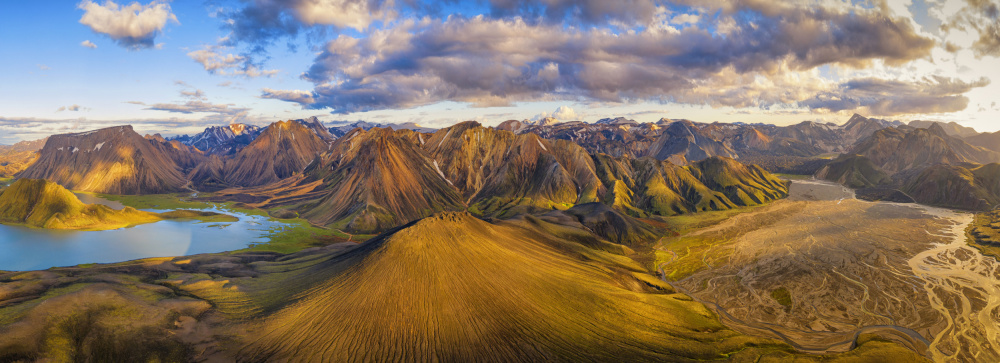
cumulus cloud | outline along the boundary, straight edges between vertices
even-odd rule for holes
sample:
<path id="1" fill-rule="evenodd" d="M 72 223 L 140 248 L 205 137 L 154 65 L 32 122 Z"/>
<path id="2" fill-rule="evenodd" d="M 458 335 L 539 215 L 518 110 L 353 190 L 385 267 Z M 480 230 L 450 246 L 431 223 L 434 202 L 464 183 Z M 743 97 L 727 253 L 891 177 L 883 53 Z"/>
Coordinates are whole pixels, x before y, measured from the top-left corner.
<path id="1" fill-rule="evenodd" d="M 970 100 L 963 94 L 975 88 L 988 86 L 990 80 L 983 78 L 968 83 L 958 79 L 933 76 L 916 81 L 910 82 L 872 78 L 856 79 L 845 82 L 832 91 L 820 93 L 811 99 L 803 101 L 801 105 L 814 109 L 823 109 L 834 112 L 843 111 L 854 111 L 879 116 L 892 116 L 904 114 L 921 114 L 954 112 L 966 109 Z"/>
<path id="2" fill-rule="evenodd" d="M 80 42 L 81 46 L 88 48 L 95 49 L 97 48 L 97 45 L 88 40 L 84 40 L 86 41 Z"/>
<path id="3" fill-rule="evenodd" d="M 203 66 L 205 70 L 212 74 L 225 75 L 239 75 L 254 78 L 263 76 L 270 77 L 278 73 L 278 70 L 261 70 L 256 66 L 247 62 L 246 57 L 224 52 L 225 47 L 215 46 L 206 46 L 202 49 L 187 53 L 188 56 Z"/>
<path id="4" fill-rule="evenodd" d="M 276 90 L 268 88 L 263 88 L 261 91 L 262 93 L 260 97 L 266 99 L 275 99 L 290 102 L 294 102 L 305 106 L 315 102 L 312 92 L 300 90 Z"/>
<path id="5" fill-rule="evenodd" d="M 577 120 L 578 116 L 576 112 L 571 108 L 567 106 L 561 106 L 553 112 L 552 117 L 556 118 L 556 119 L 564 121 Z"/>
<path id="6" fill-rule="evenodd" d="M 108 36 L 121 46 L 133 50 L 155 47 L 155 38 L 163 29 L 169 21 L 179 24 L 178 20 L 172 12 L 169 4 L 157 0 L 145 5 L 136 2 L 126 5 L 119 5 L 112 1 L 107 1 L 101 4 L 86 0 L 77 5 L 84 13 L 79 22 L 90 27 L 92 31 Z"/>
<path id="7" fill-rule="evenodd" d="M 942 21 L 941 29 L 946 33 L 957 33 L 962 38 L 967 34 L 972 36 L 972 41 L 969 45 L 978 56 L 991 56 L 1000 57 L 1000 0 L 965 0 L 964 4 L 958 0 L 951 2 L 946 2 L 942 8 L 931 9 L 930 13 Z"/>
<path id="8" fill-rule="evenodd" d="M 390 28 L 372 30 L 363 37 L 341 35 L 329 43 L 302 78 L 314 83 L 312 109 L 330 108 L 341 113 L 391 108 L 408 108 L 449 100 L 466 102 L 476 106 L 503 106 L 526 100 L 592 100 L 614 102 L 648 101 L 708 103 L 714 105 L 760 105 L 770 101 L 795 102 L 803 95 L 793 90 L 759 90 L 759 95 L 730 94 L 731 99 L 704 97 L 713 93 L 708 87 L 750 88 L 762 78 L 770 82 L 789 73 L 808 71 L 822 65 L 833 64 L 849 67 L 864 67 L 876 59 L 894 65 L 928 55 L 935 42 L 916 33 L 909 22 L 888 18 L 874 10 L 854 9 L 850 11 L 814 6 L 786 7 L 776 14 L 760 11 L 752 17 L 730 17 L 736 27 L 726 36 L 718 36 L 696 26 L 667 32 L 653 26 L 641 31 L 613 32 L 600 28 L 568 28 L 560 24 L 536 24 L 520 18 L 500 19 L 487 17 L 405 20 Z M 750 86 L 734 83 L 733 79 L 748 82 Z M 800 93 L 814 95 L 815 88 Z"/>
<path id="9" fill-rule="evenodd" d="M 250 46 L 249 54 L 266 52 L 266 47 L 281 38 L 294 38 L 300 31 L 317 26 L 330 26 L 363 30 L 376 21 L 385 21 L 391 19 L 395 13 L 394 7 L 395 2 L 391 0 L 257 0 L 246 3 L 244 7 L 228 11 L 222 11 L 219 15 L 227 19 L 226 26 L 230 32 L 226 41 L 227 45 L 245 44 Z"/>

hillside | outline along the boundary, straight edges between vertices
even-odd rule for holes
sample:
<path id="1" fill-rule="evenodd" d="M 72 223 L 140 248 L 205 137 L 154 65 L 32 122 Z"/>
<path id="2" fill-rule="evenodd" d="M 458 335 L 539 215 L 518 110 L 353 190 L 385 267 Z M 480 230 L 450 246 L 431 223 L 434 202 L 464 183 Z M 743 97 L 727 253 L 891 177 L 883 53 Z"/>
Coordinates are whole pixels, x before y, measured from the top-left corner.
<path id="1" fill-rule="evenodd" d="M 961 209 L 983 211 L 991 210 L 1000 204 L 1000 165 L 995 163 L 969 168 L 956 165 L 939 164 L 925 169 L 918 175 L 910 180 L 901 190 L 918 202 L 926 204 Z"/>
<path id="2" fill-rule="evenodd" d="M 327 150 L 328 146 L 311 128 L 302 123 L 294 121 L 280 121 L 271 124 L 255 139 L 225 163 L 225 167 L 222 174 L 227 185 L 234 186 L 258 186 L 276 182 L 280 180 L 302 172 L 309 163 L 314 160 L 317 155 Z M 207 181 L 198 179 L 194 182 L 203 184 Z M 213 167 L 217 167 L 217 162 L 213 162 Z"/>
<path id="3" fill-rule="evenodd" d="M 38 159 L 38 151 L 42 149 L 46 142 L 47 138 L 30 141 L 23 141 L 10 145 L 0 145 L 0 178 L 9 178 L 24 170 Z"/>
<path id="4" fill-rule="evenodd" d="M 1000 152 L 1000 131 L 990 133 L 983 133 L 972 136 L 966 137 L 965 141 L 972 145 L 981 147 L 993 151 Z"/>
<path id="5" fill-rule="evenodd" d="M 955 136 L 963 138 L 968 138 L 980 134 L 974 128 L 963 126 L 953 121 L 951 122 L 927 121 L 915 120 L 908 123 L 908 126 L 916 128 L 929 128 L 933 125 L 938 125 L 950 136 Z"/>
<path id="6" fill-rule="evenodd" d="M 235 221 L 235 217 L 209 212 L 185 210 L 177 210 L 161 213 L 145 212 L 128 206 L 118 210 L 99 204 L 84 204 L 70 191 L 55 183 L 46 180 L 32 179 L 19 179 L 5 189 L 0 190 L 0 223 L 51 229 L 82 230 L 102 230 L 115 229 L 168 219 L 226 221 Z"/>
<path id="7" fill-rule="evenodd" d="M 305 183 L 322 180 L 323 197 L 305 204 L 298 208 L 302 216 L 317 224 L 328 225 L 354 232 L 370 233 L 401 225 L 443 210 L 464 210 L 464 203 L 459 193 L 417 146 L 415 132 L 408 130 L 394 131 L 388 128 L 376 128 L 369 131 L 356 129 L 333 143 L 325 157 L 305 171 L 308 178 Z"/>
<path id="8" fill-rule="evenodd" d="M 135 132 L 131 126 L 119 126 L 81 133 L 50 136 L 41 152 L 37 161 L 16 177 L 23 178 L 51 180 L 69 189 L 112 194 L 151 194 L 183 191 L 187 182 L 182 170 L 172 156 L 164 151 L 168 146 L 156 140 L 147 140 Z"/>
<path id="9" fill-rule="evenodd" d="M 244 301 L 257 311 L 276 311 L 248 328 L 246 346 L 240 350 L 239 360 L 258 361 L 348 361 L 362 357 L 396 357 L 403 361 L 435 358 L 445 361 L 636 360 L 720 359 L 748 348 L 747 353 L 776 344 L 742 336 L 718 323 L 713 314 L 702 305 L 681 296 L 621 254 L 627 251 L 620 247 L 610 253 L 586 248 L 570 239 L 585 238 L 579 231 L 531 219 L 521 222 L 486 223 L 465 213 L 441 213 L 375 238 L 346 253 L 291 261 L 269 268 L 286 272 L 239 283 L 239 289 L 254 298 Z M 238 311 L 247 308 L 225 302 L 220 306 L 232 306 Z M 316 341 L 310 337 L 331 337 Z"/>
<path id="10" fill-rule="evenodd" d="M 850 155 L 844 154 L 821 168 L 815 175 L 816 178 L 832 181 L 854 189 L 861 188 L 868 188 L 882 185 L 886 185 L 892 182 L 890 176 L 877 166 L 873 164 L 871 160 L 863 156 L 857 155 Z"/>
<path id="11" fill-rule="evenodd" d="M 161 219 L 157 214 L 140 211 L 127 207 L 120 211 L 101 205 L 85 205 L 71 192 L 55 183 L 44 180 L 18 179 L 0 194 L 0 223 L 21 224 L 36 227 L 54 229 L 81 229 L 85 230 L 112 229 L 137 224 L 153 222 Z"/>
<path id="12" fill-rule="evenodd" d="M 896 173 L 906 170 L 925 168 L 937 164 L 949 164 L 974 163 L 983 164 L 1000 161 L 1000 153 L 976 146 L 970 145 L 960 138 L 949 136 L 938 124 L 933 124 L 927 129 L 910 129 L 892 128 L 882 129 L 858 144 L 851 150 L 850 154 L 865 156 L 882 169 L 889 173 Z"/>
<path id="13" fill-rule="evenodd" d="M 594 202 L 603 203 L 631 216 L 670 215 L 706 210 L 718 210 L 763 203 L 784 197 L 788 187 L 758 167 L 747 167 L 732 159 L 712 158 L 684 167 L 649 158 L 614 160 L 614 164 L 627 163 L 630 167 L 598 166 L 612 159 L 604 154 L 593 155 L 577 144 L 566 140 L 547 140 L 532 134 L 520 134 L 484 127 L 474 122 L 463 122 L 428 135 L 408 130 L 393 130 L 388 128 L 356 129 L 336 140 L 322 157 L 310 162 L 301 179 L 268 184 L 252 190 L 226 189 L 214 199 L 246 202 L 265 208 L 292 208 L 314 223 L 354 233 L 369 233 L 386 230 L 440 211 L 465 210 L 484 217 L 509 218 L 521 214 L 539 214 Z M 215 178 L 217 167 L 204 166 L 196 171 L 207 180 Z M 619 171 L 613 178 L 605 177 L 609 168 Z M 647 167 L 666 171 L 654 173 L 645 172 Z M 632 163 L 643 166 L 637 172 L 631 169 Z"/>

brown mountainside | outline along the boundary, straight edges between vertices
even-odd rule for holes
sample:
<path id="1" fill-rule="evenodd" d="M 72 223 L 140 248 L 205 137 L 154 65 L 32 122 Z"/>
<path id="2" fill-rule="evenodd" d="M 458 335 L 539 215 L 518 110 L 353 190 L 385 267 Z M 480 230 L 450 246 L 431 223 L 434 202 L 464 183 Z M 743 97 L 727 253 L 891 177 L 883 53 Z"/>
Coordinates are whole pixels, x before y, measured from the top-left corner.
<path id="1" fill-rule="evenodd" d="M 82 133 L 50 136 L 36 162 L 19 174 L 18 178 L 44 179 L 53 181 L 69 189 L 115 194 L 143 194 L 164 193 L 182 191 L 187 183 L 181 168 L 165 150 L 170 147 L 157 140 L 147 140 L 134 131 L 131 126 L 119 126 Z"/>
<path id="2" fill-rule="evenodd" d="M 252 142 L 241 150 L 230 160 L 226 161 L 223 174 L 226 184 L 233 186 L 258 186 L 276 182 L 280 180 L 302 172 L 309 163 L 314 160 L 317 155 L 327 150 L 328 146 L 313 130 L 301 123 L 294 121 L 282 121 L 273 123 L 269 126 Z M 206 181 L 198 179 L 195 183 L 203 183 Z"/>

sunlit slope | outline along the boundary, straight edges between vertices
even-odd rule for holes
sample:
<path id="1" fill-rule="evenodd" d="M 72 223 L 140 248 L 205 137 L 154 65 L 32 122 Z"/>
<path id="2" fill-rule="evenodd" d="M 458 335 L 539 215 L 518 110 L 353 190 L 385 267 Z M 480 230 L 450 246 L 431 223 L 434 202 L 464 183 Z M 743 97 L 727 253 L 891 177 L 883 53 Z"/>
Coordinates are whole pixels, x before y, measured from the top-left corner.
<path id="1" fill-rule="evenodd" d="M 141 194 L 164 193 L 181 191 L 187 182 L 178 163 L 166 151 L 167 147 L 154 140 L 147 140 L 135 132 L 131 126 L 119 126 L 82 133 L 50 136 L 36 162 L 19 174 L 19 178 L 43 179 L 50 180 L 70 189 L 112 194 Z"/>
<path id="2" fill-rule="evenodd" d="M 44 180 L 19 179 L 0 194 L 0 222 L 6 223 L 23 224 L 36 227 L 56 229 L 99 229 L 116 228 L 134 224 L 153 222 L 162 219 L 158 214 L 140 211 L 127 207 L 120 211 L 101 205 L 88 205 L 81 202 L 75 195 L 58 184 Z"/>
<path id="3" fill-rule="evenodd" d="M 327 150 L 328 145 L 310 128 L 296 121 L 279 121 L 271 124 L 252 142 L 241 150 L 229 161 L 225 163 L 223 176 L 227 185 L 235 186 L 257 186 L 273 183 L 301 172 L 312 162 L 319 153 Z M 217 176 L 215 170 L 219 170 L 219 163 L 214 161 L 215 164 L 207 166 L 194 175 L 196 183 L 211 184 Z"/>
<path id="4" fill-rule="evenodd" d="M 0 145 L 0 178 L 8 178 L 14 176 L 15 174 L 24 170 L 38 159 L 39 154 L 38 151 L 42 148 L 47 140 L 47 138 L 30 141 L 22 141 L 12 145 Z"/>
<path id="5" fill-rule="evenodd" d="M 458 191 L 438 172 L 433 164 L 417 146 L 415 133 L 409 130 L 394 131 L 387 128 L 377 128 L 370 131 L 357 129 L 340 138 L 334 143 L 324 159 L 306 170 L 307 182 L 320 179 L 326 195 L 317 201 L 306 204 L 299 208 L 302 216 L 315 223 L 362 233 L 381 231 L 445 210 L 464 210 L 464 204 Z"/>
<path id="6" fill-rule="evenodd" d="M 642 217 L 649 215 L 672 215 L 711 210 L 723 210 L 741 206 L 757 205 L 787 196 L 787 184 L 756 166 L 746 166 L 732 159 L 721 157 L 711 157 L 684 167 L 651 158 L 627 159 L 599 155 L 595 156 L 597 173 L 605 187 L 606 193 L 602 198 L 605 202 L 631 215 Z"/>
<path id="7" fill-rule="evenodd" d="M 575 229 L 548 224 L 532 218 L 519 223 L 505 222 L 495 226 L 464 213 L 442 213 L 369 241 L 354 250 L 328 258 L 314 258 L 307 263 L 292 260 L 286 263 L 294 269 L 253 280 L 234 288 L 261 304 L 298 299 L 251 327 L 239 358 L 249 360 L 333 361 L 392 360 L 423 361 L 655 360 L 718 359 L 751 346 L 773 344 L 738 334 L 722 326 L 704 306 L 676 293 L 624 256 L 587 248 L 571 240 L 590 236 Z"/>

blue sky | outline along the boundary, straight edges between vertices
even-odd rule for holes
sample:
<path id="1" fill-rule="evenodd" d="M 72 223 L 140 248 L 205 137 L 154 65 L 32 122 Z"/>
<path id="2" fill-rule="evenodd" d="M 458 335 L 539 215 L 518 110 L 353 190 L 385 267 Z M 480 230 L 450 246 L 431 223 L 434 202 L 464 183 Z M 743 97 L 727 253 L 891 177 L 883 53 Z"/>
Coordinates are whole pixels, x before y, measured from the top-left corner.
<path id="1" fill-rule="evenodd" d="M 807 120 L 842 122 L 855 112 L 887 119 L 956 121 L 983 131 L 1000 130 L 1000 108 L 994 95 L 1000 94 L 1000 40 L 995 39 L 997 0 L 982 3 L 951 0 L 837 2 L 825 1 L 781 1 L 760 5 L 712 0 L 638 0 L 622 4 L 593 0 L 500 1 L 258 0 L 251 1 L 97 2 L 84 1 L 0 2 L 0 85 L 0 144 L 127 123 L 142 132 L 166 134 L 195 133 L 208 126 L 239 122 L 263 125 L 279 120 L 317 116 L 323 121 L 362 120 L 384 123 L 414 122 L 436 128 L 471 119 L 491 126 L 508 119 L 535 119 L 548 116 L 589 121 L 619 115 L 650 122 L 665 117 L 699 121 L 792 123 Z"/>

